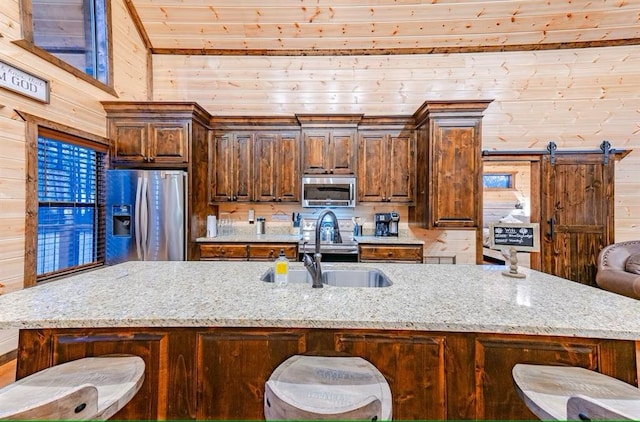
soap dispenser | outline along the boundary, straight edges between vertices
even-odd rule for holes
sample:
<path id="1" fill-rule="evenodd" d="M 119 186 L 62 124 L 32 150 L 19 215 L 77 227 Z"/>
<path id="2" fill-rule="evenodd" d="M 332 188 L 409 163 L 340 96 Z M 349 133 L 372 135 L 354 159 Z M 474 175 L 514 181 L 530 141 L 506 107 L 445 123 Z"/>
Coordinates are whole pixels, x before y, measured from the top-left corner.
<path id="1" fill-rule="evenodd" d="M 284 249 L 281 249 L 278 257 L 275 262 L 275 282 L 276 286 L 283 287 L 288 283 L 289 261 L 285 256 Z"/>

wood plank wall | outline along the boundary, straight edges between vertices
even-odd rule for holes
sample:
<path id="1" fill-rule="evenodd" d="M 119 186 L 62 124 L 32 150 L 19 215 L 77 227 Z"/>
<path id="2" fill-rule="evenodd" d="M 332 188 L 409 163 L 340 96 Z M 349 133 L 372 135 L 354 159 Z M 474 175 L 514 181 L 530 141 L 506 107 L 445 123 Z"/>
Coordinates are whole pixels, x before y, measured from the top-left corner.
<path id="1" fill-rule="evenodd" d="M 106 136 L 106 118 L 100 100 L 146 100 L 148 96 L 147 89 L 147 52 L 121 0 L 112 1 L 113 22 L 117 24 L 113 30 L 115 55 L 114 62 L 114 89 L 119 94 L 117 98 L 90 84 L 86 83 L 57 67 L 28 53 L 10 42 L 21 38 L 21 26 L 18 0 L 1 0 L 0 5 L 0 59 L 24 70 L 50 80 L 51 92 L 50 104 L 43 104 L 0 88 L 0 294 L 23 288 L 25 229 L 25 124 L 15 110 L 28 113 L 96 135 Z M 16 331 L 0 331 L 0 356 L 15 346 Z"/>
<path id="2" fill-rule="evenodd" d="M 214 115 L 292 115 L 296 113 L 364 113 L 368 115 L 399 114 L 410 115 L 426 100 L 493 99 L 483 119 L 483 150 L 541 150 L 553 139 L 561 149 L 597 149 L 603 140 L 609 140 L 614 148 L 635 150 L 616 166 L 616 240 L 620 241 L 640 238 L 640 106 L 640 72 L 640 46 L 612 47 L 539 51 L 377 56 L 283 57 L 226 56 L 185 56 L 153 55 L 154 101 L 196 101 Z"/>

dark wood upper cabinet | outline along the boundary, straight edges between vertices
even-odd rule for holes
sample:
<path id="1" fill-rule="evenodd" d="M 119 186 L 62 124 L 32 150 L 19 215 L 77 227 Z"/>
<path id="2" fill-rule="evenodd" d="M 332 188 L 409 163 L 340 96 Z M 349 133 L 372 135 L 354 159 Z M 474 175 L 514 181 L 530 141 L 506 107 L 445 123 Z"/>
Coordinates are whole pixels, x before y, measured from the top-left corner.
<path id="1" fill-rule="evenodd" d="M 295 115 L 302 128 L 302 173 L 307 174 L 326 174 L 345 175 L 356 174 L 356 156 L 357 126 L 363 116 L 359 114 L 355 115 Z"/>
<path id="2" fill-rule="evenodd" d="M 377 132 L 362 131 L 359 136 L 358 149 L 358 202 L 383 202 L 412 203 L 414 199 L 415 173 L 415 138 L 412 130 L 405 131 Z"/>
<path id="3" fill-rule="evenodd" d="M 482 204 L 481 187 L 482 162 L 481 157 L 482 134 L 481 130 L 482 114 L 491 101 L 482 101 L 441 102 L 427 102 L 415 113 L 418 135 L 417 158 L 417 171 L 418 191 L 413 220 L 423 222 L 426 228 L 479 227 L 481 223 Z"/>
<path id="4" fill-rule="evenodd" d="M 252 201 L 251 189 L 252 184 L 252 162 L 254 139 L 254 132 L 241 132 L 225 131 L 215 133 L 211 140 L 210 151 L 212 155 L 209 167 L 211 186 L 211 201 L 215 202 L 244 201 Z"/>
<path id="5" fill-rule="evenodd" d="M 255 136 L 254 157 L 254 172 L 253 183 L 255 184 L 253 197 L 253 201 L 282 202 L 298 202 L 300 198 L 299 143 L 299 132 L 257 132 Z"/>
<path id="6" fill-rule="evenodd" d="M 334 174 L 339 175 L 352 174 L 356 173 L 355 160 L 356 130 L 309 129 L 311 130 L 303 130 L 303 155 L 302 159 L 303 163 L 303 172 L 306 174 Z"/>
<path id="7" fill-rule="evenodd" d="M 185 110 L 178 110 L 174 107 L 169 109 L 162 104 L 150 103 L 144 106 L 135 107 L 128 103 L 105 102 L 103 104 L 108 114 L 108 133 L 111 140 L 111 162 L 147 167 L 159 165 L 185 166 L 189 162 L 190 153 L 192 118 L 191 114 L 185 114 Z"/>

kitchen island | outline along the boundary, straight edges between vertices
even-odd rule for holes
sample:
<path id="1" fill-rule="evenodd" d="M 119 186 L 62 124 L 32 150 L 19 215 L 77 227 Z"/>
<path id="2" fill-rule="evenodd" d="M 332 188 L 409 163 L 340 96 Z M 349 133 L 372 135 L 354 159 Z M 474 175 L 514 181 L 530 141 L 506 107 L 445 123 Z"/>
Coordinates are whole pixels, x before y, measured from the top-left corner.
<path id="1" fill-rule="evenodd" d="M 514 391 L 510 370 L 518 362 L 583 366 L 637 385 L 636 345 L 640 337 L 640 301 L 523 268 L 526 279 L 502 277 L 503 266 L 381 264 L 325 264 L 324 268 L 380 268 L 394 283 L 388 288 L 311 287 L 306 284 L 290 284 L 283 288 L 259 280 L 272 264 L 264 262 L 129 262 L 0 296 L 0 328 L 21 328 L 17 370 L 19 378 L 54 364 L 90 355 L 133 353 L 143 357 L 147 365 L 146 380 L 139 394 L 115 419 L 262 419 L 262 396 L 266 379 L 277 365 L 295 353 L 342 353 L 363 357 L 379 368 L 390 384 L 394 401 L 394 419 L 534 419 Z M 301 263 L 291 263 L 294 269 L 302 268 Z"/>

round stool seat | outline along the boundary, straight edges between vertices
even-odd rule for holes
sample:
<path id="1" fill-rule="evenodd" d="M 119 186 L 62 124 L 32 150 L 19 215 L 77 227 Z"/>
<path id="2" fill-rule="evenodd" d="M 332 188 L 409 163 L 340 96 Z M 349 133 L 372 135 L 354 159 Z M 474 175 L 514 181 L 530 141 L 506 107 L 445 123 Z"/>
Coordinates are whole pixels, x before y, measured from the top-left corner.
<path id="1" fill-rule="evenodd" d="M 516 364 L 512 371 L 515 389 L 529 409 L 542 420 L 552 420 L 583 419 L 578 417 L 581 413 L 591 415 L 587 420 L 603 420 L 596 415 L 609 415 L 608 420 L 614 419 L 619 420 L 627 419 L 636 420 L 640 419 L 640 390 L 636 387 L 619 380 L 600 373 L 583 368 L 575 367 L 522 364 Z"/>
<path id="2" fill-rule="evenodd" d="M 358 357 L 334 357 L 294 355 L 276 368 L 265 385 L 265 416 L 267 420 L 302 419 L 351 419 L 392 420 L 392 401 L 390 388 L 383 375 L 370 362 Z"/>

